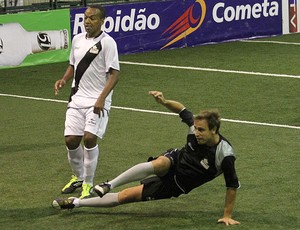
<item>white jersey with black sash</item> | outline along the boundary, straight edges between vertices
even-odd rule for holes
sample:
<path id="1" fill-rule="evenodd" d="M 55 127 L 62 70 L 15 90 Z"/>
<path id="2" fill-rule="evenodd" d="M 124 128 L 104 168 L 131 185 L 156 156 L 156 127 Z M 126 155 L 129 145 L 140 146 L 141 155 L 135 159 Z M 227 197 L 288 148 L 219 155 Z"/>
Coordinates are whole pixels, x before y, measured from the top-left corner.
<path id="1" fill-rule="evenodd" d="M 92 107 L 101 93 L 106 83 L 108 76 L 108 72 L 110 68 L 117 70 L 120 70 L 117 46 L 113 38 L 103 31 L 97 38 L 87 38 L 85 33 L 81 33 L 74 36 L 72 43 L 72 47 L 70 55 L 70 65 L 74 66 L 74 71 L 75 75 L 72 84 L 72 90 L 68 107 L 77 108 L 85 108 Z M 105 108 L 109 111 L 111 103 L 113 90 L 107 97 L 105 103 Z"/>
<path id="2" fill-rule="evenodd" d="M 193 114 L 185 108 L 180 114 L 181 120 L 189 126 L 189 132 L 187 136 L 187 143 L 180 151 L 178 162 L 176 166 L 175 179 L 179 187 L 186 193 L 199 186 L 215 178 L 221 174 L 224 173 L 225 182 L 227 187 L 233 187 L 238 188 L 239 184 L 235 169 L 234 162 L 236 158 L 235 154 L 231 145 L 224 137 L 220 135 L 219 143 L 215 146 L 199 145 L 194 133 L 193 118 Z"/>

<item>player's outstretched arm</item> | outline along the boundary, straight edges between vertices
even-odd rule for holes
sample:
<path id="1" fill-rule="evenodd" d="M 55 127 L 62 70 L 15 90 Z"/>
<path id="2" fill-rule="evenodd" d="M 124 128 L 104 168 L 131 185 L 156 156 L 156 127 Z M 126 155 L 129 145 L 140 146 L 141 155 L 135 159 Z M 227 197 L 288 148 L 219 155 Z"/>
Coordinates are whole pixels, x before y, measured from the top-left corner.
<path id="1" fill-rule="evenodd" d="M 218 220 L 218 223 L 224 223 L 226 226 L 231 225 L 236 225 L 241 223 L 231 218 L 235 201 L 236 197 L 236 188 L 227 188 L 225 202 L 224 216 Z"/>
<path id="2" fill-rule="evenodd" d="M 169 100 L 165 98 L 162 92 L 158 91 L 149 91 L 149 95 L 152 95 L 158 103 L 162 104 L 163 105 L 170 110 L 175 113 L 179 113 L 183 108 L 184 110 L 185 106 L 179 102 L 173 100 Z"/>

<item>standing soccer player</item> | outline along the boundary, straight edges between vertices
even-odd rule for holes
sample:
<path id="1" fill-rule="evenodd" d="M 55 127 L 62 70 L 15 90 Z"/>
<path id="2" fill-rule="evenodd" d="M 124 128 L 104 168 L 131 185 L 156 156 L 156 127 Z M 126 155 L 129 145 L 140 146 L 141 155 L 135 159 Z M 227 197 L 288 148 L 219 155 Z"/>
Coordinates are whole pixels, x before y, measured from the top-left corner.
<path id="1" fill-rule="evenodd" d="M 105 10 L 100 6 L 89 6 L 84 13 L 84 24 L 86 32 L 74 36 L 70 56 L 69 65 L 61 79 L 56 81 L 54 86 L 55 94 L 71 79 L 73 79 L 71 93 L 66 113 L 65 128 L 64 134 L 68 155 L 68 160 L 73 171 L 71 179 L 63 188 L 61 192 L 65 194 L 71 193 L 82 186 L 82 191 L 80 197 L 82 199 L 90 197 L 93 191 L 93 181 L 98 162 L 99 148 L 97 142 L 98 137 L 102 138 L 105 133 L 108 122 L 112 98 L 113 90 L 119 79 L 119 71 L 120 71 L 117 45 L 113 38 L 100 29 L 105 19 Z M 81 144 L 83 139 L 83 147 Z"/>

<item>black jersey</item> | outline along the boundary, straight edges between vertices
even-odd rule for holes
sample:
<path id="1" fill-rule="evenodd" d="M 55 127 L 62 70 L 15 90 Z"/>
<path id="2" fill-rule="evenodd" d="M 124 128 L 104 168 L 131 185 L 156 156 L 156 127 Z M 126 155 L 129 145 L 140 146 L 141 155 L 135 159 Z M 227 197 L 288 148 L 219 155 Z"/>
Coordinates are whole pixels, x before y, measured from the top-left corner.
<path id="1" fill-rule="evenodd" d="M 234 165 L 235 158 L 235 154 L 231 145 L 221 134 L 219 142 L 216 146 L 199 145 L 194 134 L 193 118 L 193 114 L 185 108 L 180 114 L 179 114 L 183 122 L 189 126 L 189 131 L 187 137 L 187 143 L 179 152 L 178 156 L 175 162 L 175 173 L 174 178 L 177 184 L 185 194 L 193 189 L 215 178 L 224 172 L 225 181 L 227 187 L 233 187 L 238 188 L 239 184 Z"/>

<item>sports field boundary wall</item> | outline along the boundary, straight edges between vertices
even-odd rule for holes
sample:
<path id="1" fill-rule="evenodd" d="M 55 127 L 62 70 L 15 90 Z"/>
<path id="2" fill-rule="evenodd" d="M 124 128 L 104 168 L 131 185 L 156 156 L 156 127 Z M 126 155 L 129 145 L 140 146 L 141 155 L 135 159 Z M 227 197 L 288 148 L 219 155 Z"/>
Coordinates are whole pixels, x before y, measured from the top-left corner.
<path id="1" fill-rule="evenodd" d="M 197 0 L 166 0 L 168 1 L 138 2 L 119 4 L 103 5 L 107 13 L 107 17 L 102 29 L 109 33 L 117 42 L 120 54 L 125 54 L 196 46 L 245 39 L 250 39 L 262 37 L 278 36 L 286 34 L 300 32 L 300 8 L 298 0 Z M 0 24 L 15 22 L 20 23 L 26 31 L 51 30 L 69 30 L 69 45 L 74 35 L 85 31 L 83 22 L 85 7 L 67 9 L 14 14 L 0 15 Z M 67 49 L 44 52 L 38 54 L 28 55 L 20 66 L 24 66 L 48 63 L 67 61 L 70 49 L 70 45 Z M 1 29 L 0 31 L 0 56 L 6 45 L 1 43 Z"/>

